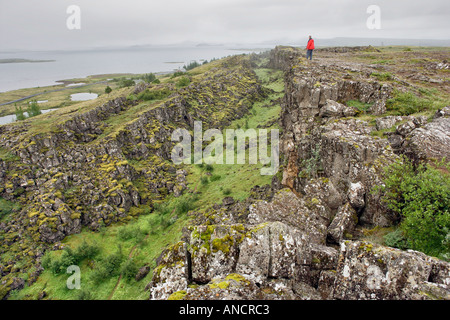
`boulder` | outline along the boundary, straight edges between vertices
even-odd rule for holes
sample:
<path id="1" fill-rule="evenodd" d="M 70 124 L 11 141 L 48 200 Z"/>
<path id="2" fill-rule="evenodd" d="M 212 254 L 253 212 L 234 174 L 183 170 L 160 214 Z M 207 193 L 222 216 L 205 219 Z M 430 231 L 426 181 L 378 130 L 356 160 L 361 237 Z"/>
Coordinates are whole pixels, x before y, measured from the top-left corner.
<path id="1" fill-rule="evenodd" d="M 349 188 L 348 199 L 350 203 L 350 204 L 354 209 L 358 211 L 364 208 L 365 204 L 365 189 L 362 183 L 360 182 L 356 182 L 358 183 L 351 183 Z"/>
<path id="2" fill-rule="evenodd" d="M 258 201 L 254 204 L 250 206 L 250 212 L 248 216 L 248 223 L 254 225 L 266 222 L 273 222 L 282 221 L 286 224 L 303 232 L 305 237 L 307 237 L 311 243 L 319 243 L 324 244 L 326 239 L 326 229 L 329 222 L 329 213 L 320 200 L 315 198 L 309 200 L 299 197 L 294 193 L 288 189 L 284 189 L 276 193 L 270 203 L 265 201 Z"/>
<path id="3" fill-rule="evenodd" d="M 319 116 L 322 117 L 329 117 L 327 118 L 335 117 L 333 118 L 342 117 L 346 117 L 353 116 L 356 114 L 356 110 L 354 108 L 346 106 L 335 101 L 331 100 L 327 100 L 325 106 L 321 107 Z"/>
<path id="4" fill-rule="evenodd" d="M 152 299 L 160 300 L 161 299 L 167 299 L 171 294 L 180 290 L 183 290 L 187 287 L 189 278 L 187 246 L 186 242 L 180 242 L 165 250 L 160 256 L 158 266 L 154 271 L 152 280 L 149 285 L 150 289 L 150 295 Z"/>
<path id="5" fill-rule="evenodd" d="M 430 299 L 432 293 L 440 292 L 440 295 L 433 298 L 449 299 L 450 287 L 441 283 L 448 281 L 449 263 L 443 265 L 436 259 L 428 257 L 424 254 L 412 251 L 407 252 L 361 241 L 344 241 L 341 245 L 341 251 L 336 276 L 333 298 L 347 300 L 379 300 L 383 299 L 394 300 L 409 300 Z M 433 277 L 429 278 L 433 270 L 438 270 L 439 276 L 434 276 L 438 283 L 432 283 Z M 441 264 L 439 268 L 432 267 L 437 264 Z"/>
<path id="6" fill-rule="evenodd" d="M 402 152 L 414 160 L 418 160 L 431 159 L 440 160 L 444 158 L 450 159 L 450 117 L 438 117 L 431 122 L 410 132 L 407 136 L 403 145 Z"/>
<path id="7" fill-rule="evenodd" d="M 346 234 L 351 234 L 355 227 L 358 222 L 357 214 L 354 208 L 348 203 L 339 209 L 337 214 L 328 228 L 327 233 L 327 240 L 334 243 L 339 243 L 342 241 Z"/>

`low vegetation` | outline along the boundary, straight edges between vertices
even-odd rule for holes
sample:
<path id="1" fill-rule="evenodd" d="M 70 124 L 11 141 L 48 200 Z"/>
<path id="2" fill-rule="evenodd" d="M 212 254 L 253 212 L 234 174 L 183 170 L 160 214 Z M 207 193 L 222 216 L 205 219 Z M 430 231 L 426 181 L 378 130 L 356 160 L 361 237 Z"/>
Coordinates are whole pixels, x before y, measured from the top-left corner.
<path id="1" fill-rule="evenodd" d="M 402 162 L 397 162 L 386 168 L 384 185 L 378 189 L 384 193 L 384 201 L 390 209 L 401 217 L 399 229 L 385 236 L 386 244 L 404 249 L 409 248 L 450 261 L 450 191 L 449 187 L 450 183 L 449 164 L 444 162 L 435 165 L 421 164 L 416 167 L 406 158 Z"/>

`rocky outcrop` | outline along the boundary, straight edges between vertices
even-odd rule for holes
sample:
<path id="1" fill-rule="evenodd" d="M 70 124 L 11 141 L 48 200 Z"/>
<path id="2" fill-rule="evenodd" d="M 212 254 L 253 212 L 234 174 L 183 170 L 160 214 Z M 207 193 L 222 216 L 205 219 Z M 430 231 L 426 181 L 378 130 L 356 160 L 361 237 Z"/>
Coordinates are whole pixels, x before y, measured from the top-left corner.
<path id="1" fill-rule="evenodd" d="M 426 117 L 416 117 L 412 116 L 402 117 L 393 117 L 393 116 L 381 118 L 377 120 L 377 126 L 378 130 L 389 129 L 395 127 L 395 131 L 386 133 L 388 139 L 395 153 L 405 155 L 415 163 L 422 161 L 435 160 L 440 161 L 443 159 L 449 159 L 450 155 L 450 148 L 449 150 L 450 138 L 449 132 L 450 126 L 450 106 L 437 111 L 433 119 L 429 122 Z"/>
<path id="2" fill-rule="evenodd" d="M 300 200 L 291 190 L 280 190 L 270 202 L 258 201 L 251 206 L 248 220 L 242 224 L 205 225 L 192 227 L 186 240 L 167 249 L 154 273 L 152 282 L 148 285 L 152 299 L 313 299 L 450 299 L 450 264 L 415 252 L 407 252 L 361 241 L 340 240 L 337 234 L 346 228 L 356 211 L 348 204 L 338 211 L 340 224 L 328 223 L 319 200 L 310 203 Z M 327 245 L 325 239 L 332 234 L 339 246 Z"/>
<path id="3" fill-rule="evenodd" d="M 22 249 L 27 248 L 27 257 L 38 259 L 38 247 L 43 246 L 47 249 L 67 236 L 78 232 L 85 226 L 95 230 L 119 221 L 126 222 L 130 216 L 141 214 L 142 210 L 139 206 L 146 203 L 151 211 L 153 201 L 164 199 L 169 193 L 179 197 L 186 189 L 186 171 L 177 169 L 169 162 L 173 145 L 171 135 L 175 128 L 184 128 L 191 130 L 196 120 L 203 121 L 203 128 L 222 128 L 233 120 L 242 117 L 256 101 L 266 94 L 260 85 L 248 59 L 242 56 L 227 58 L 194 80 L 186 87 L 177 89 L 170 83 L 151 86 L 139 85 L 128 90 L 117 91 L 117 96 L 99 105 L 92 103 L 83 105 L 79 109 L 59 110 L 57 118 L 51 119 L 51 114 L 34 118 L 43 120 L 46 126 L 40 126 L 32 120 L 21 123 L 0 126 L 0 146 L 9 156 L 0 161 L 0 197 L 23 204 L 22 210 L 14 214 L 2 228 L 2 245 L 0 253 L 9 251 L 14 258 L 5 264 L 12 265 L 23 258 Z M 151 90 L 167 89 L 172 93 L 166 100 L 148 102 L 137 100 L 136 95 L 146 89 Z M 12 277 L 6 270 L 4 276 Z M 134 109 L 140 103 L 139 110 Z"/>
<path id="4" fill-rule="evenodd" d="M 390 96 L 392 86 L 374 81 L 360 66 L 359 75 L 348 76 L 346 66 L 322 65 L 320 61 L 306 64 L 300 51 L 293 48 L 278 47 L 270 53 L 269 67 L 285 70 L 286 91 L 280 121 L 283 132 L 280 149 L 284 159 L 283 172 L 273 179 L 272 188 L 277 191 L 268 199 L 247 201 L 248 210 L 235 210 L 236 202 L 232 199 L 224 199 L 223 204 L 192 228 L 176 248 L 185 248 L 182 265 L 186 267 L 180 276 L 181 269 L 164 263 L 159 265 L 169 277 L 181 276 L 182 280 L 165 282 L 156 276 L 149 285 L 152 299 L 334 299 L 344 300 L 450 299 L 450 264 L 417 252 L 403 251 L 356 239 L 361 225 L 388 227 L 399 221 L 400 217 L 393 214 L 384 204 L 379 193 L 373 192 L 374 188 L 382 184 L 383 168 L 397 159 L 399 154 L 409 152 L 419 156 L 423 149 L 427 158 L 445 154 L 446 148 L 436 148 L 441 143 L 448 145 L 447 110 L 439 111 L 434 120 L 428 124 L 426 117 L 398 116 L 377 117 L 386 112 L 386 101 Z M 373 106 L 365 111 L 378 118 L 370 123 L 355 117 L 362 111 L 348 105 L 350 99 Z M 377 137 L 376 130 L 390 130 L 397 125 L 395 132 L 389 133 L 388 139 Z M 398 136 L 401 144 L 397 147 L 393 142 L 393 136 Z"/>
<path id="5" fill-rule="evenodd" d="M 333 190 L 338 194 L 333 198 L 341 200 L 326 208 L 336 215 L 338 207 L 344 206 L 351 196 L 351 205 L 358 215 L 359 223 L 386 226 L 390 225 L 398 219 L 387 210 L 379 200 L 379 196 L 372 194 L 370 190 L 380 183 L 382 168 L 396 158 L 388 141 L 371 135 L 375 129 L 367 122 L 352 118 L 360 111 L 346 105 L 347 101 L 356 100 L 362 103 L 383 104 L 389 98 L 392 87 L 361 76 L 359 79 L 345 80 L 342 75 L 347 72 L 345 68 L 318 64 L 304 66 L 302 59 L 289 59 L 291 68 L 285 68 L 286 93 L 280 121 L 283 131 L 281 150 L 287 160 L 288 165 L 284 167 L 282 183 L 300 193 L 309 194 L 308 186 L 310 179 L 326 178 L 329 185 L 328 189 Z M 281 65 L 278 61 L 286 58 L 282 48 L 276 48 L 273 53 L 274 65 Z M 358 185 L 358 200 L 354 198 L 351 187 Z"/>
<path id="6" fill-rule="evenodd" d="M 449 283 L 450 279 L 450 273 L 449 264 L 427 256 L 421 253 L 411 251 L 405 252 L 364 242 L 343 241 L 341 245 L 340 261 L 337 268 L 334 291 L 334 299 L 357 300 L 378 299 L 401 300 L 442 299 L 450 299 Z M 432 270 L 439 270 L 437 276 L 433 278 L 436 273 Z"/>
<path id="7" fill-rule="evenodd" d="M 401 152 L 405 154 L 416 161 L 429 159 L 442 160 L 443 158 L 450 159 L 450 117 L 443 116 L 435 119 L 433 121 L 422 126 L 413 126 L 411 131 L 409 127 L 406 134 L 402 134 L 405 138 L 403 143 Z"/>
<path id="8" fill-rule="evenodd" d="M 425 117 L 379 117 L 375 124 L 353 117 L 361 111 L 347 105 L 349 99 L 372 104 L 368 111 L 374 116 L 383 115 L 392 87 L 374 81 L 362 75 L 356 79 L 348 80 L 342 75 L 347 69 L 343 67 L 325 66 L 315 62 L 306 66 L 300 52 L 292 48 L 278 47 L 270 53 L 269 66 L 285 71 L 286 92 L 280 122 L 283 133 L 280 152 L 284 157 L 283 173 L 273 179 L 272 189 L 276 190 L 286 186 L 267 199 L 246 201 L 249 210 L 234 210 L 239 203 L 229 198 L 188 232 L 181 245 L 185 249 L 182 266 L 188 266 L 175 287 L 155 276 L 149 286 L 152 299 L 374 299 L 450 299 L 450 264 L 417 252 L 399 250 L 360 240 L 352 240 L 362 225 L 388 227 L 400 219 L 384 206 L 378 193 L 373 192 L 375 186 L 382 184 L 383 168 L 397 159 L 398 149 L 393 146 L 391 138 L 383 139 L 372 133 L 378 130 L 387 130 L 397 126 L 392 135 L 400 135 L 402 148 L 415 146 L 414 141 L 428 141 L 444 137 L 446 110 L 440 111 L 433 122 L 427 124 Z M 179 275 L 180 269 L 164 264 L 160 264 L 167 274 Z M 421 143 L 428 150 L 434 150 L 431 146 Z M 433 138 L 427 140 L 426 132 Z"/>

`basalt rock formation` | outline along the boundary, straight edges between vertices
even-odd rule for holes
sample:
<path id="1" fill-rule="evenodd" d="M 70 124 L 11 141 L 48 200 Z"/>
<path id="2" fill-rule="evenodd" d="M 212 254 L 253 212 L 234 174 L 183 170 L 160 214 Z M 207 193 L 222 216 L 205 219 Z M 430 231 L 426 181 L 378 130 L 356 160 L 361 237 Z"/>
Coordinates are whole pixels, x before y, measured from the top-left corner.
<path id="1" fill-rule="evenodd" d="M 392 97 L 393 90 L 405 85 L 381 83 L 372 77 L 372 66 L 330 59 L 308 62 L 302 58 L 304 52 L 288 47 L 279 47 L 271 51 L 268 67 L 283 70 L 285 75 L 285 94 L 279 123 L 283 131 L 280 149 L 283 165 L 266 197 L 255 197 L 244 202 L 218 206 L 187 230 L 182 241 L 166 249 L 161 256 L 149 287 L 151 299 L 395 299 L 450 299 L 450 264 L 416 251 L 404 251 L 357 239 L 360 227 L 388 227 L 398 222 L 400 218 L 387 208 L 381 199 L 382 195 L 373 191 L 374 187 L 381 184 L 383 169 L 403 154 L 413 159 L 441 159 L 449 155 L 448 149 L 450 145 L 448 108 L 439 111 L 429 123 L 426 118 L 385 116 L 387 100 Z M 346 102 L 355 100 L 372 105 L 367 111 L 376 118 L 371 122 L 354 117 L 362 112 Z M 382 137 L 372 133 L 398 125 L 396 129 Z M 329 50 L 327 52 L 338 53 L 343 50 Z M 368 48 L 357 48 L 352 51 L 364 50 Z"/>
<path id="2" fill-rule="evenodd" d="M 154 201 L 160 200 L 169 194 L 180 196 L 187 186 L 185 180 L 186 171 L 177 169 L 170 159 L 174 143 L 171 139 L 172 132 L 177 128 L 193 129 L 194 121 L 203 121 L 204 128 L 222 128 L 247 112 L 251 105 L 266 94 L 259 84 L 248 60 L 242 57 L 231 57 L 220 62 L 213 68 L 199 76 L 187 86 L 176 90 L 174 84 L 148 85 L 139 84 L 134 88 L 120 90 L 77 108 L 66 108 L 22 122 L 0 126 L 0 147 L 5 156 L 0 159 L 0 197 L 21 204 L 22 208 L 0 224 L 1 247 L 0 253 L 8 252 L 12 260 L 0 262 L 0 277 L 7 293 L 12 289 L 9 279 L 23 270 L 13 267 L 19 263 L 42 270 L 39 263 L 44 251 L 61 247 L 60 241 L 69 235 L 79 233 L 83 226 L 95 230 L 116 222 L 125 222 L 142 213 L 138 207 L 145 203 L 151 208 Z M 146 90 L 156 91 L 165 89 L 173 92 L 167 99 L 149 104 L 138 100 L 135 96 Z"/>
<path id="3" fill-rule="evenodd" d="M 185 227 L 180 241 L 167 247 L 160 255 L 146 289 L 151 299 L 450 299 L 450 264 L 416 251 L 390 248 L 363 238 L 363 231 L 394 226 L 401 218 L 386 206 L 382 193 L 375 188 L 383 183 L 384 168 L 404 155 L 415 162 L 450 159 L 450 107 L 441 108 L 433 117 L 387 114 L 392 97 L 415 86 L 416 79 L 406 70 L 397 70 L 403 77 L 390 73 L 383 61 L 374 64 L 371 55 L 379 50 L 371 47 L 321 49 L 313 61 L 305 60 L 303 51 L 289 47 L 278 47 L 268 53 L 229 57 L 212 63 L 205 71 L 189 74 L 191 84 L 180 87 L 173 81 L 119 89 L 94 101 L 68 107 L 21 122 L 0 126 L 0 197 L 21 205 L 0 219 L 0 257 L 8 257 L 0 261 L 0 299 L 7 298 L 12 290 L 20 290 L 36 281 L 42 271 L 41 259 L 46 251 L 61 249 L 66 236 L 80 233 L 83 227 L 98 231 L 118 222 L 127 223 L 169 196 L 179 197 L 186 193 L 197 195 L 196 189 L 188 183 L 186 167 L 178 167 L 170 161 L 174 142 L 170 138 L 176 127 L 193 131 L 195 121 L 202 121 L 204 130 L 212 128 L 224 129 L 233 121 L 247 115 L 257 102 L 273 93 L 276 98 L 265 104 L 278 104 L 283 93 L 263 85 L 255 69 L 268 77 L 273 75 L 267 68 L 283 74 L 284 90 L 279 118 L 268 118 L 257 127 L 270 127 L 277 122 L 281 131 L 279 172 L 273 177 L 271 185 L 254 186 L 246 199 L 238 201 L 228 195 L 219 203 L 190 211 L 190 226 Z M 422 63 L 428 83 L 435 85 L 449 84 L 447 80 L 439 79 L 436 72 L 448 69 L 448 62 L 431 62 L 427 60 Z M 149 274 L 152 261 L 145 261 L 132 278 L 140 282 Z M 162 100 L 145 101 L 139 97 L 141 93 L 154 93 L 161 90 L 170 94 Z M 345 59 L 346 55 L 361 55 L 360 60 Z M 25 280 L 18 275 L 34 270 Z M 278 78 L 270 85 L 277 87 Z M 47 297 L 43 290 L 39 297 Z"/>

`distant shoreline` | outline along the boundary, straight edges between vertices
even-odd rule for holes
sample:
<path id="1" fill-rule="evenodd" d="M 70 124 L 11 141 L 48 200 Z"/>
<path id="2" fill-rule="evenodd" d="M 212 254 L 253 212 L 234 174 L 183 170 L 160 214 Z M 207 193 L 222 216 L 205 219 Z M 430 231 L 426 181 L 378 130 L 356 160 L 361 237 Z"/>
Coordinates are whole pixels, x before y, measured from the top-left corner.
<path id="1" fill-rule="evenodd" d="M 11 58 L 9 59 L 0 59 L 0 64 L 15 63 L 43 63 L 50 62 L 54 62 L 57 60 L 39 60 L 23 59 L 15 58 Z"/>

